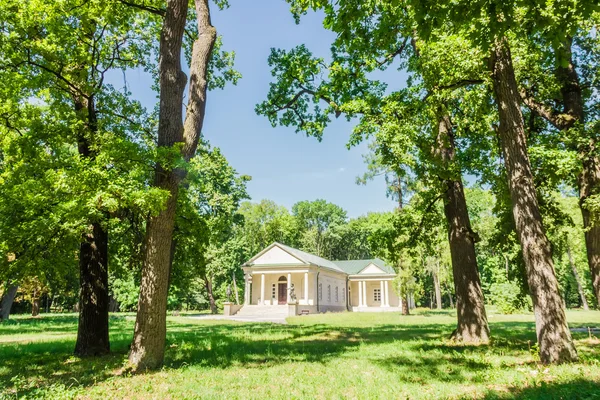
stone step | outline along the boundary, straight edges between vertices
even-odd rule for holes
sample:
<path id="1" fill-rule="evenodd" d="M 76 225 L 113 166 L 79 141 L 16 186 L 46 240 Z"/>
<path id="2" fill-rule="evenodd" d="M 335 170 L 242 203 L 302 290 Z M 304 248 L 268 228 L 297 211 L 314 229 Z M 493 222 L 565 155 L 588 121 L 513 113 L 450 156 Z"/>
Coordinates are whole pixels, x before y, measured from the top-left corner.
<path id="1" fill-rule="evenodd" d="M 239 316 L 251 316 L 260 317 L 281 316 L 283 317 L 288 315 L 288 310 L 287 305 L 268 306 L 266 305 L 252 305 L 243 307 L 234 315 Z"/>

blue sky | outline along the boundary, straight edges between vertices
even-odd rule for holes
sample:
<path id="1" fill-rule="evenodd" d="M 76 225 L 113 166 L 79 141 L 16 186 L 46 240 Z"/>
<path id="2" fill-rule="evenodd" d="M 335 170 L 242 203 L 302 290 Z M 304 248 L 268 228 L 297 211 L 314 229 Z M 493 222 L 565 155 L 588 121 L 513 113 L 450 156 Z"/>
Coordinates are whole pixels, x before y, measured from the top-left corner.
<path id="1" fill-rule="evenodd" d="M 229 9 L 219 11 L 213 6 L 213 24 L 223 38 L 224 49 L 236 51 L 236 68 L 243 76 L 236 86 L 229 85 L 223 90 L 212 91 L 208 95 L 204 134 L 211 144 L 220 148 L 231 164 L 239 173 L 252 176 L 247 188 L 253 200 L 270 199 L 289 208 L 297 201 L 322 198 L 339 205 L 348 211 L 349 216 L 354 217 L 373 211 L 385 211 L 394 209 L 394 202 L 386 197 L 385 183 L 382 177 L 364 186 L 355 185 L 355 177 L 363 174 L 366 168 L 362 156 L 367 149 L 366 143 L 348 151 L 346 144 L 353 125 L 342 118 L 334 121 L 326 130 L 322 142 L 294 132 L 293 128 L 278 127 L 273 129 L 265 117 L 255 115 L 254 106 L 265 99 L 271 79 L 267 58 L 272 47 L 288 49 L 303 43 L 317 56 L 328 57 L 329 46 L 335 36 L 321 27 L 322 15 L 311 13 L 296 25 L 289 11 L 289 6 L 284 0 L 231 0 Z M 156 95 L 150 91 L 151 79 L 141 71 L 129 71 L 127 75 L 127 83 L 134 96 L 150 109 L 156 101 Z M 122 87 L 122 74 L 120 82 L 112 82 Z"/>

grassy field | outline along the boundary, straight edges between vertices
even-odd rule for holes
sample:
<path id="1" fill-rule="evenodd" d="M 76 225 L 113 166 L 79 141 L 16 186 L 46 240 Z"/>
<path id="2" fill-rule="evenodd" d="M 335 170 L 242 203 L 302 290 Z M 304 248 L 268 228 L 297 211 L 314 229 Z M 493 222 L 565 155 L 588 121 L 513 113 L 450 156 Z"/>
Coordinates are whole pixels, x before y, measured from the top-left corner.
<path id="1" fill-rule="evenodd" d="M 406 318 L 395 313 L 352 313 L 317 315 L 291 318 L 288 325 L 282 325 L 198 320 L 182 317 L 169 317 L 167 357 L 165 367 L 157 372 L 133 376 L 122 373 L 134 320 L 134 316 L 116 315 L 111 316 L 112 355 L 94 359 L 81 359 L 71 355 L 75 340 L 77 319 L 75 315 L 48 315 L 38 318 L 16 316 L 0 325 L 0 398 L 128 398 L 132 399 L 205 398 L 319 398 L 394 399 L 481 398 L 600 399 L 600 340 L 586 332 L 574 332 L 581 361 L 576 364 L 546 367 L 537 362 L 533 317 L 529 315 L 500 316 L 490 312 L 489 319 L 494 340 L 491 345 L 475 347 L 458 345 L 446 339 L 453 329 L 455 318 L 451 312 L 422 311 Z M 600 326 L 600 312 L 570 311 L 568 316 L 571 327 Z"/>

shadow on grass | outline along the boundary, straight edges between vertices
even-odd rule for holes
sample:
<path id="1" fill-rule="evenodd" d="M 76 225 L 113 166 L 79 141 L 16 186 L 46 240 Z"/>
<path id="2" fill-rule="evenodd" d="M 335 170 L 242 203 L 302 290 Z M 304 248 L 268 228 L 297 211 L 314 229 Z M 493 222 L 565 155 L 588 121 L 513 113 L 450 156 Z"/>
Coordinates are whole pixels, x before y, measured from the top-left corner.
<path id="1" fill-rule="evenodd" d="M 392 356 L 380 355 L 376 349 L 360 356 L 373 364 L 396 373 L 404 381 L 425 383 L 432 381 L 478 383 L 477 371 L 492 368 L 486 358 L 487 352 L 502 353 L 527 354 L 528 340 L 535 340 L 535 331 L 532 324 L 525 322 L 512 322 L 494 323 L 492 329 L 495 339 L 491 346 L 455 346 L 445 339 L 453 327 L 448 324 L 391 324 L 368 327 L 345 327 L 325 324 L 303 325 L 285 325 L 262 323 L 235 323 L 219 321 L 187 321 L 180 318 L 169 321 L 165 368 L 175 369 L 193 365 L 217 369 L 226 369 L 236 365 L 246 368 L 264 368 L 287 363 L 325 363 L 346 353 L 356 351 L 363 345 L 375 345 L 397 342 L 402 350 Z M 71 356 L 75 340 L 53 340 L 29 343 L 9 343 L 0 347 L 0 393 L 14 394 L 17 388 L 21 395 L 34 395 L 41 389 L 55 385 L 86 387 L 111 378 L 125 362 L 132 333 L 133 321 L 121 317 L 111 316 L 111 355 L 97 358 L 80 358 Z M 76 334 L 76 317 L 59 316 L 55 319 L 44 318 L 34 321 L 21 320 L 26 332 L 63 333 Z M 591 346 L 589 352 L 595 360 L 600 358 L 597 346 Z"/>
<path id="2" fill-rule="evenodd" d="M 563 383 L 547 383 L 543 382 L 539 385 L 525 388 L 510 388 L 506 390 L 496 391 L 489 391 L 484 398 L 490 400 L 523 399 L 543 399 L 547 400 L 556 399 L 589 399 L 600 398 L 600 385 L 595 382 L 583 379 L 578 379 Z"/>

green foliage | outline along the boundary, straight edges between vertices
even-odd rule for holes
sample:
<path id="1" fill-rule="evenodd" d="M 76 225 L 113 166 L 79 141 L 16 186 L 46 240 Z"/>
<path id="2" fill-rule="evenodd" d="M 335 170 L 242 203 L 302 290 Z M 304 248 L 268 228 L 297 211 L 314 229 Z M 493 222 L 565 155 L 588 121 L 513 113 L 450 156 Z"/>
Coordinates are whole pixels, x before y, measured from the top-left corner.
<path id="1" fill-rule="evenodd" d="M 513 314 L 524 310 L 528 310 L 531 308 L 531 304 L 527 302 L 528 298 L 523 297 L 519 285 L 514 282 L 508 281 L 498 282 L 492 284 L 490 288 L 490 292 L 488 299 L 496 308 L 501 314 Z"/>

